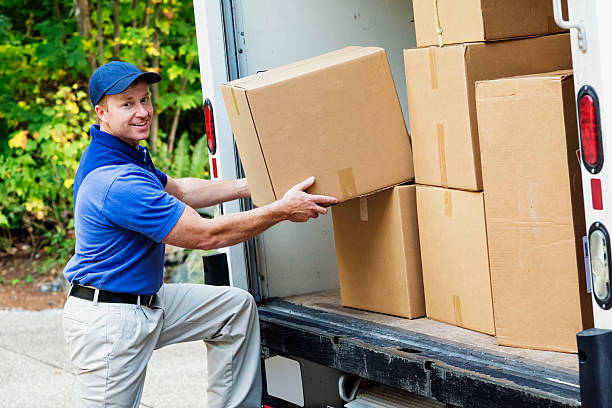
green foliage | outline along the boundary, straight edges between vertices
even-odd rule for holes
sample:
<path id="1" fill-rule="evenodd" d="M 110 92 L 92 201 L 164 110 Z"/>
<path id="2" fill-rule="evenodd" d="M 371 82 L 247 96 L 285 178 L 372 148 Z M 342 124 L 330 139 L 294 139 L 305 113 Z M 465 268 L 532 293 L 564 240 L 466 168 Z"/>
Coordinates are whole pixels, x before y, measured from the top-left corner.
<path id="1" fill-rule="evenodd" d="M 114 60 L 114 44 L 119 43 L 119 59 L 134 63 L 144 70 L 157 70 L 164 79 L 159 85 L 159 99 L 156 103 L 156 111 L 159 117 L 159 133 L 152 149 L 156 166 L 174 177 L 204 177 L 208 175 L 208 160 L 203 129 L 202 101 L 192 3 L 173 0 L 119 0 L 119 37 L 114 40 L 113 0 L 92 0 L 90 14 L 75 12 L 75 1 L 41 2 L 17 0 L 3 0 L 0 8 L 0 149 L 0 250 L 9 248 L 16 239 L 28 239 L 34 252 L 43 248 L 50 258 L 43 265 L 46 270 L 58 262 L 64 262 L 72 255 L 74 244 L 74 226 L 72 222 L 72 184 L 81 154 L 89 142 L 89 129 L 96 119 L 88 95 L 88 80 L 95 66 Z M 178 108 L 181 113 L 177 134 L 181 135 L 174 150 L 168 144 L 173 117 Z M 77 18 L 89 18 L 91 33 L 79 32 Z M 97 27 L 97 1 L 101 1 L 102 28 Z M 103 35 L 103 52 L 98 49 L 98 31 Z M 156 29 L 159 34 L 159 43 L 155 41 Z"/>

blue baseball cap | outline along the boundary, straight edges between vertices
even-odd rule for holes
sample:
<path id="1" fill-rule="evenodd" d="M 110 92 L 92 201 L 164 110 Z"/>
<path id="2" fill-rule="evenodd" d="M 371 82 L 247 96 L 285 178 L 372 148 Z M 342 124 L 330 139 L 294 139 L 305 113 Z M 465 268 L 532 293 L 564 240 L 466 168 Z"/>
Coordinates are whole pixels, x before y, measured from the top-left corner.
<path id="1" fill-rule="evenodd" d="M 91 102 L 95 106 L 98 104 L 104 95 L 118 94 L 124 91 L 135 81 L 139 79 L 145 79 L 147 83 L 157 83 L 161 81 L 161 76 L 154 72 L 143 72 L 137 67 L 130 63 L 119 61 L 113 61 L 98 67 L 91 77 L 89 83 L 89 94 Z"/>

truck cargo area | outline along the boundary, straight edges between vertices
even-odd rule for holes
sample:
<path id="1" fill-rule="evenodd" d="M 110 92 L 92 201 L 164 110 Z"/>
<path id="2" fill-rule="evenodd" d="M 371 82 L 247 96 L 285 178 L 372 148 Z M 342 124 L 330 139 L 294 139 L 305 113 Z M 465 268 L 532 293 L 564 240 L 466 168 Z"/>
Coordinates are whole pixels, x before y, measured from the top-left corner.
<path id="1" fill-rule="evenodd" d="M 226 249 L 231 285 L 251 291 L 259 305 L 263 357 L 283 356 L 314 363 L 366 379 L 373 383 L 431 398 L 454 407 L 580 407 L 579 356 L 574 354 L 498 346 L 496 337 L 424 318 L 408 319 L 341 306 L 334 230 L 331 213 L 303 224 L 284 222 L 276 225 L 244 245 L 236 245 Z M 195 2 L 196 23 L 199 27 L 198 40 L 204 92 L 217 108 L 215 124 L 219 138 L 219 149 L 211 158 L 218 161 L 220 179 L 230 179 L 244 176 L 220 92 L 221 84 L 353 45 L 383 47 L 386 51 L 406 125 L 410 131 L 404 54 L 404 50 L 417 47 L 413 6 L 416 0 L 382 0 L 375 2 L 362 0 L 312 1 L 269 0 L 262 2 L 200 0 Z M 232 213 L 252 208 L 246 203 L 236 201 L 223 205 L 223 213 Z M 374 143 L 375 134 L 363 134 L 363 143 Z M 431 55 L 428 51 L 422 68 L 429 72 Z M 423 7 L 433 10 L 437 2 L 421 1 Z M 372 162 L 372 172 L 390 163 Z M 481 294 L 476 289 L 465 296 Z M 480 66 L 490 66 L 485 60 Z"/>
<path id="2" fill-rule="evenodd" d="M 580 406 L 580 392 L 578 384 L 578 356 L 573 354 L 523 349 L 498 346 L 495 337 L 424 318 L 412 320 L 342 307 L 338 290 L 328 290 L 307 294 L 266 300 L 259 308 L 262 331 L 262 345 L 271 352 L 302 358 L 399 389 L 434 398 L 452 406 L 465 407 L 503 406 L 514 407 L 561 407 Z M 346 357 L 356 355 L 363 356 L 358 359 Z"/>

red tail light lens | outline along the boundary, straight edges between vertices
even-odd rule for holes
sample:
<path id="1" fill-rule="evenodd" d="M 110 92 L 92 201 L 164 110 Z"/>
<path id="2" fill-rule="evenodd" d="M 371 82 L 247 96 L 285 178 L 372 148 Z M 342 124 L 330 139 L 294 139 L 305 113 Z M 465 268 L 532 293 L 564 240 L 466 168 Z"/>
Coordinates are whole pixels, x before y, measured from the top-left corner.
<path id="1" fill-rule="evenodd" d="M 215 154 L 217 146 L 216 139 L 214 123 L 213 109 L 211 101 L 207 98 L 204 104 L 205 124 L 205 128 L 207 139 L 207 143 L 210 154 Z"/>
<path id="2" fill-rule="evenodd" d="M 598 99 L 595 92 L 591 86 L 584 86 L 580 91 L 578 97 L 578 103 L 580 130 L 581 147 L 583 162 L 588 171 L 593 174 L 600 171 L 603 164 L 603 160 L 602 139 L 600 125 Z"/>
<path id="3" fill-rule="evenodd" d="M 580 124 L 583 150 L 586 162 L 592 166 L 597 164 L 599 157 L 599 148 L 597 138 L 597 130 L 595 106 L 593 98 L 589 95 L 584 95 L 580 102 Z"/>

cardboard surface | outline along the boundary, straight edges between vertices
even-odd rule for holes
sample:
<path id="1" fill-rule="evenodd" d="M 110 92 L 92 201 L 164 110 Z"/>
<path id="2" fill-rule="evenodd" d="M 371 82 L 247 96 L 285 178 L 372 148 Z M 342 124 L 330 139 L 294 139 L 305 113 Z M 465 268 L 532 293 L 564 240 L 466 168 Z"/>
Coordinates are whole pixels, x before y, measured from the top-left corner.
<path id="1" fill-rule="evenodd" d="M 417 47 L 422 47 L 507 39 L 557 33 L 565 31 L 555 24 L 552 3 L 547 0 L 413 0 Z"/>
<path id="2" fill-rule="evenodd" d="M 500 345 L 514 346 L 555 351 L 576 352 L 576 332 L 592 327 L 591 297 L 587 293 L 581 237 L 586 234 L 580 168 L 576 153 L 578 142 L 573 78 L 570 71 L 545 74 L 479 82 L 476 87 L 491 273 L 497 335 Z"/>
<path id="3" fill-rule="evenodd" d="M 425 317 L 425 311 L 416 208 L 416 185 L 402 185 L 360 198 L 354 199 L 332 207 L 332 213 L 342 305 L 355 308 L 409 318 Z"/>
<path id="4" fill-rule="evenodd" d="M 495 331 L 491 293 L 484 210 L 483 192 L 472 192 L 417 185 L 417 206 L 423 277 L 427 317 L 436 320 L 452 324 L 492 335 Z"/>
<path id="5" fill-rule="evenodd" d="M 310 176 L 315 176 L 316 182 L 307 192 L 334 196 L 343 201 L 405 182 L 414 178 L 411 145 L 385 51 L 376 47 L 349 47 L 223 84 L 222 93 L 255 205 L 262 206 L 282 197 L 287 190 Z"/>
<path id="6" fill-rule="evenodd" d="M 439 48 L 435 47 L 405 50 L 406 79 L 414 156 L 416 183 L 476 191 L 482 190 L 482 180 L 478 136 L 474 85 L 476 81 L 571 68 L 571 53 L 568 33 L 548 36 L 490 43 L 477 43 L 457 45 Z"/>

